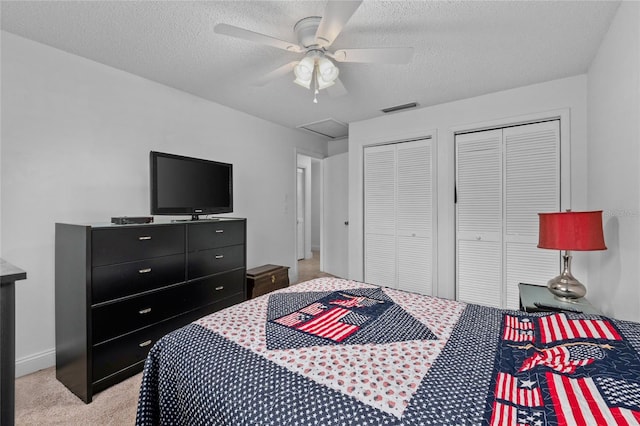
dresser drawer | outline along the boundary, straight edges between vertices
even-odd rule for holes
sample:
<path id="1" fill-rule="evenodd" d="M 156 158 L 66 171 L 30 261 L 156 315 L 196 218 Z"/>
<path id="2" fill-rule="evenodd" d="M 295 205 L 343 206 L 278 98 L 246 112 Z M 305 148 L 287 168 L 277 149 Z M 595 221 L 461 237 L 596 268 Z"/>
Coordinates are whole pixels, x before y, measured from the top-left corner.
<path id="1" fill-rule="evenodd" d="M 138 226 L 134 227 L 124 226 L 120 228 L 95 229 L 92 234 L 92 263 L 93 267 L 177 254 L 184 252 L 185 244 L 185 233 L 184 226 Z"/>
<path id="2" fill-rule="evenodd" d="M 170 321 L 169 321 L 138 331 L 93 347 L 93 382 L 97 381 L 146 358 L 147 355 L 153 344 L 163 336 L 179 326 Z"/>
<path id="3" fill-rule="evenodd" d="M 188 263 L 187 278 L 190 280 L 206 276 L 245 266 L 245 245 L 236 245 L 223 247 L 191 253 L 188 256 Z"/>
<path id="4" fill-rule="evenodd" d="M 215 302 L 234 294 L 243 292 L 243 280 L 244 272 L 242 269 L 202 280 L 165 289 L 160 291 L 97 307 L 92 308 L 92 318 L 93 342 L 98 343 L 147 326 Z"/>
<path id="5" fill-rule="evenodd" d="M 171 319 L 106 342 L 93 346 L 93 352 L 92 379 L 93 383 L 99 382 L 103 379 L 135 364 L 145 359 L 152 346 L 161 338 L 170 332 L 211 313 L 243 301 L 243 295 L 235 295 L 220 301 Z"/>
<path id="6" fill-rule="evenodd" d="M 238 269 L 230 272 L 218 274 L 190 282 L 195 285 L 206 287 L 206 291 L 214 295 L 217 301 L 235 294 L 240 293 L 244 294 L 245 280 L 245 273 L 244 269 Z"/>
<path id="7" fill-rule="evenodd" d="M 94 304 L 131 295 L 185 281 L 186 277 L 185 270 L 185 254 L 174 255 L 148 259 L 140 261 L 97 267 L 93 268 L 92 275 L 92 303 Z"/>
<path id="8" fill-rule="evenodd" d="M 245 244 L 245 222 L 240 220 L 236 221 L 226 221 L 222 220 L 218 222 L 197 224 L 190 223 L 188 227 L 188 252 L 227 246 Z"/>

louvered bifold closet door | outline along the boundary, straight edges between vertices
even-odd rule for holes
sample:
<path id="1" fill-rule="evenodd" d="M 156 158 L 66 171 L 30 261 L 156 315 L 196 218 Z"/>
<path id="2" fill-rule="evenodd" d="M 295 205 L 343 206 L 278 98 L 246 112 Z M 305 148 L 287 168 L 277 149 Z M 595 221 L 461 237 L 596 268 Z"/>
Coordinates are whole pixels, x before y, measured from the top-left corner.
<path id="1" fill-rule="evenodd" d="M 502 130 L 495 130 L 465 134 L 456 136 L 456 190 L 457 194 L 456 215 L 456 281 L 457 300 L 491 306 L 500 307 L 502 298 L 502 164 Z"/>
<path id="2" fill-rule="evenodd" d="M 552 121 L 513 127 L 503 129 L 505 155 L 504 180 L 505 189 L 504 200 L 504 235 L 506 307 L 512 309 L 518 309 L 519 305 L 518 283 L 523 282 L 542 285 L 559 273 L 559 251 L 537 248 L 538 236 L 538 213 L 560 211 L 560 169 L 559 164 L 560 154 L 559 121 Z"/>
<path id="3" fill-rule="evenodd" d="M 396 151 L 394 145 L 382 145 L 384 146 L 365 147 L 364 152 L 364 282 L 384 286 L 395 287 L 396 281 Z"/>
<path id="4" fill-rule="evenodd" d="M 428 139 L 397 144 L 397 234 L 398 256 L 398 281 L 397 288 L 408 291 L 429 295 L 433 295 L 433 230 L 433 214 L 432 141 Z"/>

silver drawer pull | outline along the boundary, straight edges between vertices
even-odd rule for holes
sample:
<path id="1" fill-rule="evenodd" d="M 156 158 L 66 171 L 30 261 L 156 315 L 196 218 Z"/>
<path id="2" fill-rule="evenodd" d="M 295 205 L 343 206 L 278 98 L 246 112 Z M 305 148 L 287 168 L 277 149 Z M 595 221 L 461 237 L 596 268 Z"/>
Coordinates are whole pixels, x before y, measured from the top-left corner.
<path id="1" fill-rule="evenodd" d="M 221 255 L 217 255 L 216 254 L 215 259 L 221 259 L 225 256 Z"/>
<path id="2" fill-rule="evenodd" d="M 152 342 L 152 340 L 149 340 L 145 341 L 139 344 L 139 347 L 144 347 L 150 345 Z"/>
<path id="3" fill-rule="evenodd" d="M 215 233 L 222 233 L 225 231 L 222 229 L 217 229 L 216 228 Z"/>
<path id="4" fill-rule="evenodd" d="M 145 314 L 150 313 L 152 309 L 150 308 L 144 308 L 146 309 L 139 310 L 139 314 Z"/>
<path id="5" fill-rule="evenodd" d="M 224 289 L 224 286 L 219 286 L 214 289 L 217 291 L 219 291 Z"/>
<path id="6" fill-rule="evenodd" d="M 140 269 L 138 272 L 141 274 L 148 273 L 152 271 L 152 269 L 150 268 L 143 268 L 145 269 Z"/>
<path id="7" fill-rule="evenodd" d="M 151 240 L 152 237 L 150 236 L 140 236 L 137 238 L 141 241 L 146 240 Z"/>

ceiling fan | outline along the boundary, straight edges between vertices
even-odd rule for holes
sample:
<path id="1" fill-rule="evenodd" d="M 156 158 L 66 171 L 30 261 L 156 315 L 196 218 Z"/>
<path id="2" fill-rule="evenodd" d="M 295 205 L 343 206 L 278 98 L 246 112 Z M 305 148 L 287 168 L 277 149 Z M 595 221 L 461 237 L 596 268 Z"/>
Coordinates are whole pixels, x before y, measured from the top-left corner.
<path id="1" fill-rule="evenodd" d="M 328 0 L 322 17 L 313 16 L 304 18 L 296 23 L 293 29 L 299 43 L 286 41 L 231 25 L 220 23 L 213 28 L 216 33 L 230 36 L 304 55 L 301 60 L 288 63 L 266 74 L 256 81 L 254 85 L 263 85 L 274 79 L 285 75 L 293 70 L 295 77 L 294 83 L 309 89 L 314 88 L 314 102 L 317 103 L 317 95 L 321 89 L 329 88 L 328 92 L 333 96 L 346 95 L 346 90 L 338 78 L 339 69 L 331 60 L 342 63 L 354 62 L 366 63 L 406 64 L 410 62 L 413 55 L 413 47 L 395 48 L 367 48 L 328 50 L 345 25 L 361 4 L 363 0 L 349 1 L 336 1 Z"/>

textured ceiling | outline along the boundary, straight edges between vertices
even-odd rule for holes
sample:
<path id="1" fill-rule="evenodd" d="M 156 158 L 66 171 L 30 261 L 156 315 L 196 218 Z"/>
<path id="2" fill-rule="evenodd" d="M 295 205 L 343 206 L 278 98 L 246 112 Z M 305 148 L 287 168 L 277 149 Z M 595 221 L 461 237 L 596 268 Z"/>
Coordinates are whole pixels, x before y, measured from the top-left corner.
<path id="1" fill-rule="evenodd" d="M 407 65 L 369 64 L 339 64 L 341 80 L 348 91 L 347 95 L 334 98 L 321 91 L 318 104 L 312 103 L 313 93 L 292 83 L 292 73 L 261 87 L 252 85 L 260 76 L 301 57 L 297 54 L 214 33 L 216 23 L 227 23 L 288 41 L 296 41 L 292 26 L 303 17 L 323 14 L 325 2 L 309 1 L 1 1 L 2 30 L 58 48 L 292 128 L 330 118 L 346 123 L 382 115 L 379 109 L 414 101 L 427 106 L 583 73 L 587 70 L 620 2 L 561 1 L 387 1 L 365 0 L 333 44 L 332 49 L 378 47 L 415 47 L 413 61 Z"/>

